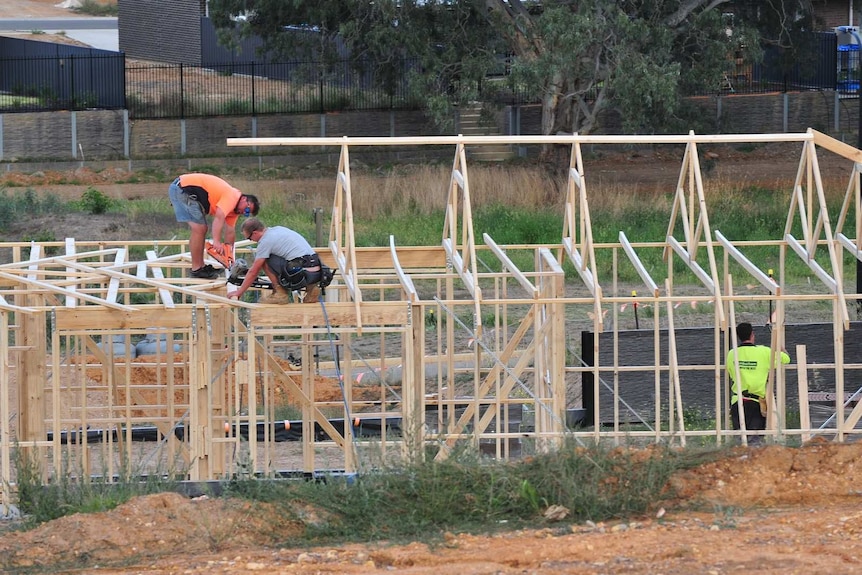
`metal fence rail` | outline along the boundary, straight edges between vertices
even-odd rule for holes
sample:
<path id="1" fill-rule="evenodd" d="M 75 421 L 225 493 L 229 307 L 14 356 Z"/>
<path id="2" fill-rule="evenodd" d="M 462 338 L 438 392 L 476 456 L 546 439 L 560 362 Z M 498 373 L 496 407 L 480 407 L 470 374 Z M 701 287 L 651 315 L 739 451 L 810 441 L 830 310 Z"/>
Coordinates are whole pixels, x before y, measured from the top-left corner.
<path id="1" fill-rule="evenodd" d="M 93 109 L 121 109 L 125 107 L 125 56 L 121 54 L 89 54 L 81 55 L 69 54 L 58 56 L 40 56 L 24 58 L 0 58 L 0 112 L 21 112 Z"/>
<path id="2" fill-rule="evenodd" d="M 789 60 L 786 52 L 776 47 L 768 47 L 761 62 L 750 62 L 740 57 L 728 60 L 720 86 L 699 86 L 691 89 L 687 95 L 695 96 L 712 95 L 719 93 L 759 93 L 813 90 L 839 90 L 845 93 L 850 91 L 846 85 L 837 86 L 840 63 L 836 35 L 832 33 L 812 33 L 807 38 L 807 50 L 801 50 L 802 57 Z M 844 74 L 849 73 L 858 80 L 860 74 L 858 63 L 849 70 L 845 61 Z"/>
<path id="3" fill-rule="evenodd" d="M 293 114 L 364 110 L 408 110 L 422 108 L 425 99 L 410 93 L 408 77 L 421 66 L 416 59 L 402 59 L 382 70 L 368 62 L 356 62 L 346 59 L 334 62 L 233 62 L 195 66 L 179 64 L 129 64 L 122 53 L 109 55 L 61 55 L 0 59 L 0 113 L 96 108 L 127 108 L 131 119 L 183 118 L 239 115 Z M 768 49 L 762 62 L 750 63 L 741 58 L 729 59 L 719 84 L 684 88 L 684 96 L 694 96 L 815 90 L 837 90 L 845 94 L 858 94 L 860 68 L 858 60 L 840 57 L 835 34 L 812 34 L 808 55 L 804 59 L 787 63 L 785 53 Z M 487 78 L 478 86 L 482 99 L 510 105 L 538 103 L 538 96 L 516 79 L 507 60 L 500 73 Z M 461 89 L 456 84 L 442 88 L 451 93 Z"/>
<path id="4" fill-rule="evenodd" d="M 321 112 L 351 110 L 414 109 L 422 103 L 411 99 L 406 80 L 408 71 L 416 64 L 411 59 L 394 66 L 395 73 L 384 74 L 345 60 L 330 65 L 314 62 L 261 63 L 253 62 L 234 62 L 204 67 L 181 65 L 131 65 L 126 68 L 127 98 L 130 116 L 134 118 L 175 118 L 232 115 L 250 115 Z"/>

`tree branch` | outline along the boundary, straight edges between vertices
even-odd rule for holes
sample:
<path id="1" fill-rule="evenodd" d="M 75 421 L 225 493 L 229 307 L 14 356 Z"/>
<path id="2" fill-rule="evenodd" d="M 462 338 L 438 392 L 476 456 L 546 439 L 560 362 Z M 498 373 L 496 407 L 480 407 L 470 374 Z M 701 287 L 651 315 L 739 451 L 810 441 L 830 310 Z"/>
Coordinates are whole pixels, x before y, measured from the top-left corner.
<path id="1" fill-rule="evenodd" d="M 711 10 L 722 4 L 730 3 L 730 0 L 689 0 L 682 3 L 677 11 L 668 17 L 665 21 L 668 26 L 672 28 L 678 27 L 681 23 L 687 19 L 694 10 L 705 6 L 705 11 Z"/>

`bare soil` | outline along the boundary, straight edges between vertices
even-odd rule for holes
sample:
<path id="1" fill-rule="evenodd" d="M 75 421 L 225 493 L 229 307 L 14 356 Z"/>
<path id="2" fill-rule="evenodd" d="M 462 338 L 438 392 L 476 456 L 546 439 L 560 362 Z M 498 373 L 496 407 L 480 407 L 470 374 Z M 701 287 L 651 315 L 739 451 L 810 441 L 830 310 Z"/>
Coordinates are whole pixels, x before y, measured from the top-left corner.
<path id="1" fill-rule="evenodd" d="M 727 458 L 672 477 L 665 500 L 656 501 L 648 515 L 595 524 L 548 519 L 536 529 L 499 532 L 499 525 L 489 526 L 489 534 L 444 534 L 443 544 L 410 543 L 394 545 L 386 542 L 307 548 L 297 538 L 305 522 L 320 521 L 313 509 L 296 509 L 296 519 L 277 514 L 270 506 L 223 499 L 191 499 L 175 494 L 160 494 L 137 498 L 109 512 L 61 518 L 30 531 L 5 533 L 0 540 L 0 564 L 5 572 L 166 574 L 217 573 L 367 574 L 395 572 L 409 574 L 508 574 L 609 573 L 678 575 L 747 573 L 816 574 L 851 574 L 862 570 L 862 488 L 862 444 L 819 443 L 796 449 L 774 446 L 733 450 Z"/>
<path id="2" fill-rule="evenodd" d="M 76 12 L 70 9 L 57 6 L 62 3 L 62 0 L 6 0 L 0 4 L 0 18 L 44 18 L 67 17 L 74 17 L 78 15 Z"/>
<path id="3" fill-rule="evenodd" d="M 0 525 L 0 570 L 7 573 L 237 574 L 241 573 L 346 574 L 402 573 L 407 574 L 607 574 L 722 575 L 734 573 L 847 574 L 862 572 L 862 444 L 817 443 L 798 449 L 775 446 L 734 450 L 724 459 L 674 476 L 663 500 L 656 501 L 646 516 L 596 524 L 547 519 L 545 527 L 491 534 L 445 534 L 443 545 L 378 543 L 309 548 L 297 539 L 306 522 L 319 520 L 313 509 L 296 509 L 299 520 L 283 516 L 267 505 L 220 499 L 191 499 L 172 493 L 136 498 L 112 511 L 66 517 L 25 532 L 15 531 L 16 521 Z M 0 240 L 18 240 L 45 229 L 57 238 L 116 239 L 171 237 L 175 222 L 136 221 L 116 214 L 90 215 L 70 214 L 57 218 L 28 218 Z M 118 184 L 127 173 L 81 169 L 57 172 L 3 173 L 0 186 L 20 186 L 77 200 L 89 184 L 118 199 L 165 197 L 166 183 Z M 728 147 L 714 150 L 704 177 L 731 181 L 755 189 L 793 180 L 799 158 L 784 147 L 765 146 L 745 152 Z M 624 184 L 635 192 L 675 183 L 679 173 L 679 156 L 640 151 L 589 157 L 591 184 Z M 75 16 L 70 10 L 55 7 L 59 0 L 2 0 L 0 18 L 54 16 Z M 849 163 L 821 157 L 821 170 L 828 184 L 844 187 L 849 175 Z"/>
<path id="4" fill-rule="evenodd" d="M 172 493 L 137 498 L 110 512 L 65 517 L 26 532 L 6 532 L 0 540 L 0 569 L 7 572 L 170 574 L 175 573 L 464 573 L 582 573 L 685 574 L 772 573 L 837 574 L 862 572 L 862 444 L 840 445 L 821 443 L 797 449 L 774 446 L 747 450 L 740 448 L 723 460 L 676 476 L 669 484 L 667 499 L 655 502 L 649 514 L 596 525 L 557 520 L 537 529 L 499 532 L 499 525 L 489 526 L 489 534 L 446 534 L 443 545 L 374 543 L 310 548 L 296 537 L 304 527 L 302 520 L 277 515 L 268 507 L 221 499 L 193 500 Z M 165 184 L 113 184 L 109 180 L 122 180 L 125 174 L 78 171 L 3 175 L 20 185 L 73 197 L 92 182 L 120 197 L 156 197 L 165 194 Z M 680 159 L 638 155 L 600 159 L 602 178 L 622 178 L 636 170 L 639 186 L 663 185 L 678 172 Z M 153 238 L 153 225 L 136 228 L 128 222 L 109 221 L 109 216 L 70 216 L 71 221 L 51 222 L 58 238 L 67 232 L 80 238 L 80 226 L 106 236 L 140 233 Z M 756 157 L 743 159 L 720 157 L 722 177 L 750 181 L 795 169 L 792 161 Z M 313 511 L 295 515 L 316 520 Z M 833 177 L 842 179 L 840 165 Z"/>
<path id="5" fill-rule="evenodd" d="M 486 574 L 558 573 L 705 574 L 754 573 L 845 574 L 862 572 L 862 444 L 819 443 L 798 449 L 775 446 L 736 450 L 723 460 L 673 477 L 664 501 L 656 501 L 649 515 L 596 525 L 549 519 L 543 528 L 497 533 L 499 525 L 489 527 L 495 534 L 446 534 L 444 545 L 378 543 L 309 548 L 296 539 L 304 525 L 298 520 L 276 515 L 269 506 L 217 499 L 191 500 L 174 493 L 137 498 L 110 512 L 65 517 L 27 532 L 6 532 L 0 540 L 0 569 L 12 573 L 126 573 L 166 575 L 176 573 L 439 573 Z M 120 197 L 162 197 L 165 184 L 116 184 L 125 174 L 78 171 L 3 175 L 19 185 L 77 198 L 87 184 L 96 183 Z M 792 179 L 799 158 L 765 148 L 756 152 L 719 154 L 707 175 L 751 186 L 769 185 L 771 178 Z M 640 152 L 591 159 L 602 178 L 654 187 L 678 176 L 679 158 Z M 139 227 L 111 216 L 71 216 L 44 222 L 59 236 L 123 238 L 135 233 L 150 237 L 163 233 L 150 222 Z M 823 162 L 824 178 L 844 182 L 844 163 Z M 313 510 L 296 516 L 315 517 Z"/>

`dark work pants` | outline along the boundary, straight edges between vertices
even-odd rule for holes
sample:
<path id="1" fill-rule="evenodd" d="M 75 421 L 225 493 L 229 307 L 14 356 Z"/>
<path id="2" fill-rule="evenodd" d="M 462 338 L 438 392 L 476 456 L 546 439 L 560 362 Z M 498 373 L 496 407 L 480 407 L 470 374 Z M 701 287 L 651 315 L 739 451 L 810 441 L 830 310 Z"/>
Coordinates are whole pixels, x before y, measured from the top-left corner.
<path id="1" fill-rule="evenodd" d="M 754 431 L 765 430 L 767 421 L 765 417 L 761 414 L 759 401 L 743 400 L 743 409 L 746 431 Z M 734 430 L 740 430 L 740 425 L 737 404 L 731 404 L 731 417 L 732 425 Z M 756 444 L 761 442 L 764 436 L 760 435 L 755 435 L 747 434 L 749 444 Z"/>

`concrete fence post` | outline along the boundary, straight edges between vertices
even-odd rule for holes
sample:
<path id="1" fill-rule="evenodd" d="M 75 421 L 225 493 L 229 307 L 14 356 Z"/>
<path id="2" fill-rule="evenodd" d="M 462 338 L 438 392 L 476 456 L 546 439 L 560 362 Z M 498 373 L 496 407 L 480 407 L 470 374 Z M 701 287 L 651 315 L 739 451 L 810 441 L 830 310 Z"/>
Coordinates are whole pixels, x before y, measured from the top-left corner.
<path id="1" fill-rule="evenodd" d="M 130 159 L 130 130 L 129 113 L 128 109 L 124 109 L 122 119 L 123 117 L 123 144 L 124 156 L 126 159 Z"/>
<path id="2" fill-rule="evenodd" d="M 251 121 L 251 137 L 255 138 L 258 137 L 258 125 L 257 116 L 252 116 Z M 258 150 L 258 147 L 253 145 L 252 149 L 255 154 Z"/>
<path id="3" fill-rule="evenodd" d="M 326 115 L 322 113 L 319 115 L 320 123 L 320 137 L 322 138 L 326 137 Z M 321 146 L 320 150 L 325 150 L 326 148 L 325 146 Z"/>
<path id="4" fill-rule="evenodd" d="M 840 100 L 838 90 L 833 91 L 833 113 L 834 117 L 833 128 L 835 133 L 838 134 L 840 133 Z"/>
<path id="5" fill-rule="evenodd" d="M 717 132 L 720 133 L 722 132 L 721 125 L 722 127 L 722 104 L 723 100 L 721 95 L 716 96 L 716 124 Z"/>
<path id="6" fill-rule="evenodd" d="M 71 155 L 72 159 L 76 159 L 78 154 L 77 153 L 77 115 L 75 111 L 72 111 L 71 114 Z"/>

